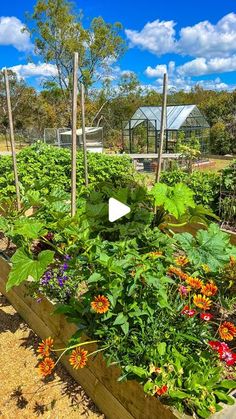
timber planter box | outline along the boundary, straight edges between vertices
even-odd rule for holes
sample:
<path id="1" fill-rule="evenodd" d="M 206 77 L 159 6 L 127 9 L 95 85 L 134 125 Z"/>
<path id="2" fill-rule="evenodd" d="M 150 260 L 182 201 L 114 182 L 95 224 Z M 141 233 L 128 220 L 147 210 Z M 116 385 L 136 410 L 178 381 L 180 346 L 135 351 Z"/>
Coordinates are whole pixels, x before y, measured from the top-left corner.
<path id="1" fill-rule="evenodd" d="M 107 367 L 103 358 L 100 354 L 95 359 L 88 362 L 88 366 L 80 370 L 75 371 L 68 361 L 68 356 L 64 356 L 61 361 L 65 367 L 77 382 L 79 382 L 84 389 L 101 411 L 105 414 L 107 419 L 166 419 L 187 418 L 187 416 L 180 416 L 178 412 L 174 413 L 160 403 L 159 399 L 145 395 L 141 385 L 137 381 L 116 382 L 120 374 L 118 368 L 114 367 Z M 69 338 L 77 329 L 75 324 L 68 323 L 64 315 L 52 314 L 55 308 L 54 304 L 44 297 L 40 303 L 27 294 L 27 285 L 23 284 L 12 289 L 7 294 L 5 287 L 10 269 L 10 264 L 0 256 L 0 292 L 4 294 L 21 316 L 29 325 L 42 339 L 50 336 L 55 339 L 56 346 L 61 347 L 65 347 Z M 95 349 L 90 345 L 90 350 Z"/>
<path id="2" fill-rule="evenodd" d="M 105 415 L 107 419 L 190 419 L 190 416 L 173 411 L 166 407 L 156 398 L 145 395 L 142 386 L 136 381 L 116 382 L 120 374 L 118 367 L 107 367 L 101 353 L 94 360 L 88 361 L 88 366 L 80 370 L 76 370 L 68 363 L 68 356 L 62 357 L 61 361 L 65 367 L 77 382 L 81 385 L 97 406 Z M 43 339 L 49 336 L 53 337 L 57 346 L 62 348 L 66 346 L 68 340 L 77 329 L 76 324 L 68 323 L 64 315 L 53 314 L 55 308 L 54 304 L 44 297 L 40 303 L 27 294 L 27 285 L 23 283 L 7 292 L 5 288 L 9 272 L 11 268 L 9 263 L 0 255 L 0 291 L 9 300 L 16 310 L 35 332 Z M 225 406 L 222 411 L 212 416 L 212 419 L 231 419 L 236 417 L 236 410 L 235 406 Z M 90 351 L 95 350 L 95 346 L 90 345 Z"/>

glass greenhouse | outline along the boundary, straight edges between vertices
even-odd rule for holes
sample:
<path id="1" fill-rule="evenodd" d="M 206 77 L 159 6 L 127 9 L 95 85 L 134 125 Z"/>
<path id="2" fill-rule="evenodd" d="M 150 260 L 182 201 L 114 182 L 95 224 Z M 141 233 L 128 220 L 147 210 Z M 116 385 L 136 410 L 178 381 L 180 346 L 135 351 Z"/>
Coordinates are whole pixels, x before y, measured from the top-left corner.
<path id="1" fill-rule="evenodd" d="M 160 138 L 161 106 L 144 106 L 140 108 L 139 107 L 130 120 L 123 123 L 122 131 L 123 145 L 124 151 L 131 153 L 158 153 Z M 202 152 L 206 152 L 209 135 L 209 129 L 210 127 L 206 119 L 196 105 L 176 105 L 172 106 L 167 106 L 167 115 L 164 148 L 165 153 L 173 153 L 180 134 L 187 140 L 193 135 L 200 140 Z"/>

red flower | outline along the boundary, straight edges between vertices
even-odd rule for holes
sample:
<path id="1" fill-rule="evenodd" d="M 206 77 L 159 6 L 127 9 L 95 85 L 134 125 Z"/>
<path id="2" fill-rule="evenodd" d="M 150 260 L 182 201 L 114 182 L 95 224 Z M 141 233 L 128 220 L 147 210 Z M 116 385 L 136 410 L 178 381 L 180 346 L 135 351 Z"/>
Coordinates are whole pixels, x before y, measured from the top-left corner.
<path id="1" fill-rule="evenodd" d="M 189 309 L 191 308 L 189 306 L 185 306 L 181 312 L 181 314 L 186 315 L 190 317 L 193 317 L 196 313 L 197 312 L 193 309 Z"/>
<path id="2" fill-rule="evenodd" d="M 157 387 L 156 389 L 156 393 L 158 396 L 162 396 L 163 394 L 167 392 L 168 388 L 168 386 L 166 385 L 161 386 L 163 387 Z"/>
<path id="3" fill-rule="evenodd" d="M 212 349 L 218 351 L 221 347 L 221 342 L 215 341 L 209 341 L 208 343 L 211 347 Z"/>
<path id="4" fill-rule="evenodd" d="M 213 317 L 213 315 L 209 313 L 203 313 L 205 312 L 201 313 L 200 314 L 200 318 L 205 321 L 210 321 Z"/>
<path id="5" fill-rule="evenodd" d="M 225 361 L 228 366 L 231 366 L 235 364 L 236 362 L 236 353 L 230 352 L 232 351 L 221 351 L 219 352 L 220 358 L 220 359 Z"/>

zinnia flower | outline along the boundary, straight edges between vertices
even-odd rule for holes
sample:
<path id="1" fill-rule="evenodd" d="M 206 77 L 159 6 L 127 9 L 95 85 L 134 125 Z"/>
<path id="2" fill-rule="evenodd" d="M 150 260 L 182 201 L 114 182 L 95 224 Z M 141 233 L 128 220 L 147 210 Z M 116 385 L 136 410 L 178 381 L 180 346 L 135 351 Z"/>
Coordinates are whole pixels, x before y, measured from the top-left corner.
<path id="1" fill-rule="evenodd" d="M 167 273 L 168 273 L 169 276 L 173 276 L 173 275 L 178 277 L 182 280 L 186 280 L 188 277 L 189 276 L 180 269 L 176 267 L 172 266 L 170 266 Z"/>
<path id="2" fill-rule="evenodd" d="M 222 343 L 218 341 L 209 341 L 208 343 L 211 347 L 212 349 L 218 351 L 221 347 Z"/>
<path id="3" fill-rule="evenodd" d="M 233 339 L 236 335 L 236 328 L 234 324 L 230 322 L 225 321 L 220 325 L 219 330 L 220 337 L 224 340 L 228 340 L 229 341 L 233 340 Z"/>
<path id="4" fill-rule="evenodd" d="M 55 365 L 54 361 L 51 358 L 47 357 L 39 364 L 39 365 L 38 369 L 41 375 L 46 376 L 51 374 L 53 369 L 54 369 Z"/>
<path id="5" fill-rule="evenodd" d="M 200 318 L 205 321 L 210 321 L 213 317 L 213 315 L 209 313 L 200 313 Z"/>
<path id="6" fill-rule="evenodd" d="M 184 266 L 188 264 L 189 263 L 189 259 L 185 256 L 180 256 L 175 259 L 175 263 L 180 266 Z"/>
<path id="7" fill-rule="evenodd" d="M 93 310 L 97 313 L 101 314 L 106 313 L 109 309 L 110 303 L 107 297 L 106 297 L 102 295 L 97 295 L 99 296 L 95 297 L 94 301 L 91 302 L 91 306 Z"/>
<path id="8" fill-rule="evenodd" d="M 51 350 L 53 346 L 54 341 L 53 340 L 51 337 L 48 337 L 39 344 L 37 351 L 41 356 L 42 357 L 48 357 L 50 354 Z"/>
<path id="9" fill-rule="evenodd" d="M 196 306 L 205 311 L 210 309 L 210 307 L 212 303 L 212 301 L 208 298 L 200 294 L 196 295 L 196 293 L 193 298 L 193 302 Z"/>
<path id="10" fill-rule="evenodd" d="M 228 366 L 232 366 L 233 365 L 236 363 L 236 353 L 231 352 L 231 350 L 225 351 L 221 351 L 220 349 L 219 353 L 220 357 L 221 360 L 225 361 Z"/>
<path id="11" fill-rule="evenodd" d="M 181 312 L 181 314 L 186 315 L 190 317 L 192 317 L 196 314 L 196 310 L 188 308 L 190 307 L 186 305 Z"/>
<path id="12" fill-rule="evenodd" d="M 209 296 L 213 296 L 217 293 L 218 289 L 216 285 L 212 282 L 207 283 L 206 285 L 202 286 L 201 293 L 206 296 L 211 297 Z"/>
<path id="13" fill-rule="evenodd" d="M 203 283 L 199 278 L 189 277 L 186 280 L 186 281 L 191 287 L 195 289 L 199 289 L 202 288 L 203 284 Z"/>
<path id="14" fill-rule="evenodd" d="M 87 351 L 82 348 L 78 347 L 74 350 L 73 350 L 69 359 L 70 364 L 76 369 L 82 368 L 86 365 L 87 359 L 87 355 L 88 351 Z"/>
<path id="15" fill-rule="evenodd" d="M 160 396 L 167 392 L 168 388 L 167 385 L 163 385 L 162 387 L 157 387 L 156 389 L 156 393 L 159 397 Z"/>

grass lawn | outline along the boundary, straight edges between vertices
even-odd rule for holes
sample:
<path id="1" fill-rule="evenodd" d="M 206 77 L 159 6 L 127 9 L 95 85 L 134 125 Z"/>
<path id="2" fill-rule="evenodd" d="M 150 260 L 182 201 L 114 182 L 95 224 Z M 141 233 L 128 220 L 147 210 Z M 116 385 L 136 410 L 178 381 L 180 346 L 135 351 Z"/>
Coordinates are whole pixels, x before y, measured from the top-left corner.
<path id="1" fill-rule="evenodd" d="M 223 159 L 211 159 L 212 162 L 214 162 L 214 166 L 213 164 L 212 167 L 204 167 L 199 169 L 199 168 L 194 169 L 197 170 L 208 172 L 217 172 L 229 166 L 232 162 L 232 160 L 226 160 L 222 158 Z"/>

